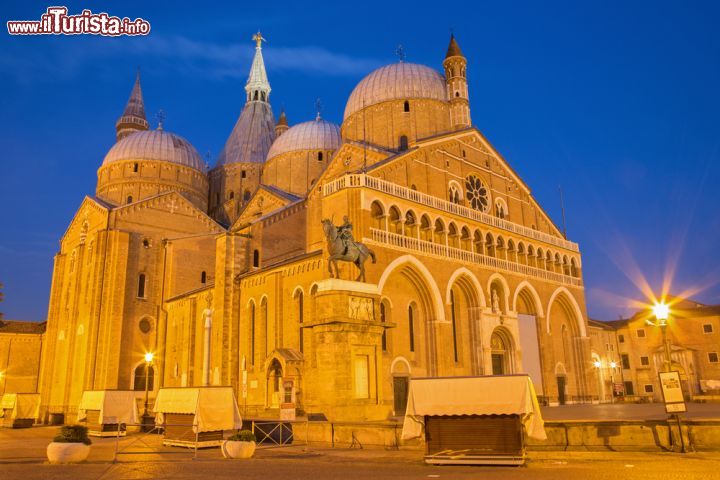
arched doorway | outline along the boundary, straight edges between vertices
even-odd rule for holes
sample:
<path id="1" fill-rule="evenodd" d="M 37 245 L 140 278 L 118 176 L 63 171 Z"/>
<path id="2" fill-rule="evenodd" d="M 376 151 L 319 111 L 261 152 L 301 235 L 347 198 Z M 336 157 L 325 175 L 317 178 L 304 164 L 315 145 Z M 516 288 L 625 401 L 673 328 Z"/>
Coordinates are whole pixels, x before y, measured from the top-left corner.
<path id="1" fill-rule="evenodd" d="M 282 401 L 282 394 L 281 390 L 282 382 L 282 367 L 277 359 L 273 359 L 268 368 L 267 375 L 267 404 L 268 408 L 279 408 Z"/>
<path id="2" fill-rule="evenodd" d="M 491 366 L 493 375 L 504 375 L 513 373 L 512 350 L 512 344 L 508 334 L 498 327 L 493 332 L 490 339 L 491 357 Z"/>
<path id="3" fill-rule="evenodd" d="M 567 401 L 567 373 L 564 364 L 558 363 L 555 368 L 555 372 L 558 394 L 558 403 L 561 405 L 565 405 Z"/>

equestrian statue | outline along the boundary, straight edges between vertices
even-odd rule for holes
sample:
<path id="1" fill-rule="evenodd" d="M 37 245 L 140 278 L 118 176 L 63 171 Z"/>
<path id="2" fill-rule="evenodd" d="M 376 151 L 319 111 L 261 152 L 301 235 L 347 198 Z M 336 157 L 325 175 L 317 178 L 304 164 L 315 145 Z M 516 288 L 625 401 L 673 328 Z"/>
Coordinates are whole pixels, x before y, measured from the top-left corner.
<path id="1" fill-rule="evenodd" d="M 328 268 L 331 278 L 339 278 L 339 273 L 337 263 L 339 261 L 350 262 L 354 263 L 360 272 L 355 281 L 365 281 L 365 269 L 364 264 L 369 256 L 372 260 L 372 264 L 376 263 L 376 258 L 375 254 L 372 250 L 362 243 L 354 240 L 352 230 L 352 224 L 347 216 L 344 216 L 342 225 L 336 227 L 331 219 L 322 219 L 323 228 L 328 244 Z"/>

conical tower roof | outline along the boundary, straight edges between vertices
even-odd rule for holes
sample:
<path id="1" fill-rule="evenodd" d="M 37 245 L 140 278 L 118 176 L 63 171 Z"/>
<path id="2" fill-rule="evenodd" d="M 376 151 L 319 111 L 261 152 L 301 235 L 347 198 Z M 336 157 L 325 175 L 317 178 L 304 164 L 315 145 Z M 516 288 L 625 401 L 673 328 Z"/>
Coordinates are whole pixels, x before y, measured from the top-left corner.
<path id="1" fill-rule="evenodd" d="M 446 55 L 446 59 L 450 57 L 457 56 L 464 57 L 464 56 L 453 34 L 451 34 L 450 41 Z"/>
<path id="2" fill-rule="evenodd" d="M 123 113 L 116 123 L 116 140 L 118 141 L 128 135 L 137 131 L 148 130 L 149 126 L 146 118 L 140 80 L 140 72 L 138 70 L 133 88 Z"/>
<path id="3" fill-rule="evenodd" d="M 234 163 L 263 163 L 276 136 L 275 131 L 275 119 L 269 101 L 270 86 L 265 69 L 261 42 L 265 40 L 259 32 L 252 37 L 256 42 L 256 49 L 249 76 L 245 87 L 246 93 L 246 103 L 225 145 L 218 158 L 217 166 Z"/>

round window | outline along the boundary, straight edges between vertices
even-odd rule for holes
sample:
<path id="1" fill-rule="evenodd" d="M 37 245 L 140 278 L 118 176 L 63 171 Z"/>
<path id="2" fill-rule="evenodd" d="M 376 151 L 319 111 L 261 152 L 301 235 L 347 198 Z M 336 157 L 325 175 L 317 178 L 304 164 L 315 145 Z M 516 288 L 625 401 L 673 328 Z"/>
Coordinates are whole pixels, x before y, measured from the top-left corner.
<path id="1" fill-rule="evenodd" d="M 149 333 L 152 328 L 152 326 L 151 322 L 147 319 L 142 319 L 139 323 L 139 328 L 141 332 L 145 334 Z"/>
<path id="2" fill-rule="evenodd" d="M 488 195 L 488 190 L 480 179 L 474 175 L 467 177 L 465 185 L 466 189 L 466 197 L 469 203 L 472 208 L 483 212 L 487 211 L 489 202 Z"/>

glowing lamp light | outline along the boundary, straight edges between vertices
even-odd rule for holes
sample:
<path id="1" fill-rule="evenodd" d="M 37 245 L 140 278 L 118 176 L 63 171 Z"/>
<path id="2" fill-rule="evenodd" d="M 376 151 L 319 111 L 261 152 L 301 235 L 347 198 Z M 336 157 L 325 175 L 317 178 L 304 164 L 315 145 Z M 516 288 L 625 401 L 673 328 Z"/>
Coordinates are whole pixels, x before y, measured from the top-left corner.
<path id="1" fill-rule="evenodd" d="M 149 352 L 144 355 L 145 362 L 149 363 L 153 361 L 154 357 L 154 354 L 151 352 Z"/>
<path id="2" fill-rule="evenodd" d="M 658 320 L 664 322 L 668 320 L 669 314 L 669 306 L 663 302 L 659 302 L 652 306 L 652 311 L 655 316 Z"/>
<path id="3" fill-rule="evenodd" d="M 617 364 L 617 363 L 613 361 L 614 362 L 610 362 L 611 369 L 612 368 L 616 368 Z"/>
<path id="4" fill-rule="evenodd" d="M 601 366 L 601 362 L 599 361 L 594 361 L 593 365 L 597 368 L 600 368 Z"/>

